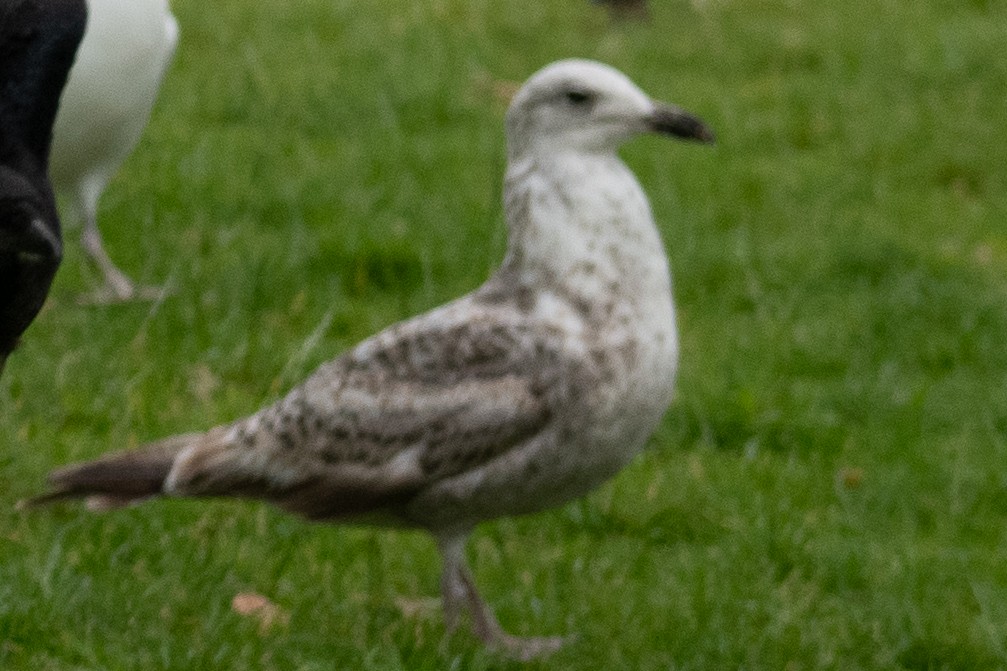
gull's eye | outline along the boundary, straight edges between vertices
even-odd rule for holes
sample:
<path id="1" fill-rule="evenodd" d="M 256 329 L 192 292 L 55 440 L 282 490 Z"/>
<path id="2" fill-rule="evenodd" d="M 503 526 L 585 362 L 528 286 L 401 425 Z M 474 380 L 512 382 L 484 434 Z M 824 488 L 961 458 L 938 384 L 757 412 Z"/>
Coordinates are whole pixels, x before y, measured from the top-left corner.
<path id="1" fill-rule="evenodd" d="M 565 100 L 569 103 L 574 106 L 580 107 L 589 105 L 594 99 L 593 95 L 587 92 L 579 90 L 571 90 L 564 93 Z"/>

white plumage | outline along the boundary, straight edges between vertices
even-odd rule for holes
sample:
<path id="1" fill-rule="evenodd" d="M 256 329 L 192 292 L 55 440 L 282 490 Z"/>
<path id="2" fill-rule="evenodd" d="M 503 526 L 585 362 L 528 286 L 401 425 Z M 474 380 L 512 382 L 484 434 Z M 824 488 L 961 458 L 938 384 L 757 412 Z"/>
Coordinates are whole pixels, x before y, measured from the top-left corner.
<path id="1" fill-rule="evenodd" d="M 88 0 L 89 15 L 86 31 L 62 97 L 55 125 L 50 163 L 50 174 L 56 191 L 70 201 L 72 210 L 64 219 L 80 221 L 82 246 L 103 275 L 104 287 L 98 294 L 105 299 L 126 300 L 144 294 L 113 262 L 105 251 L 97 224 L 98 203 L 107 185 L 137 144 L 147 124 L 165 73 L 174 53 L 178 38 L 178 26 L 165 0 Z"/>

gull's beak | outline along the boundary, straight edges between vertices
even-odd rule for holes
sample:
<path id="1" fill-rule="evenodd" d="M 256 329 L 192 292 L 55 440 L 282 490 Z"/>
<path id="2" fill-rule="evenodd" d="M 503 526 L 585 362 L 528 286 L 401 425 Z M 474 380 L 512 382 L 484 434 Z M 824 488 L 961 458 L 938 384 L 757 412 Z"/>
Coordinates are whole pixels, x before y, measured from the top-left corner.
<path id="1" fill-rule="evenodd" d="M 661 103 L 656 103 L 653 112 L 646 117 L 647 126 L 651 131 L 706 143 L 714 143 L 714 133 L 704 122 L 697 117 L 677 107 Z"/>

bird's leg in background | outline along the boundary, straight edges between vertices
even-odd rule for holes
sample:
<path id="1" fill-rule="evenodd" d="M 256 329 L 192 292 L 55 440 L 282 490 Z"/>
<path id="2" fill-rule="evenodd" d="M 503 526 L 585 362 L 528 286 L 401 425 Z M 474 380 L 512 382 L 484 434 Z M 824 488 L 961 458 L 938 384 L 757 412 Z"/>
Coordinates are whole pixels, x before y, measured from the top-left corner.
<path id="1" fill-rule="evenodd" d="M 104 248 L 101 236 L 93 217 L 89 215 L 84 218 L 81 235 L 81 244 L 88 256 L 101 272 L 104 284 L 92 297 L 92 302 L 107 302 L 131 300 L 137 296 L 137 289 L 132 280 L 116 266 L 107 253 Z"/>
<path id="2" fill-rule="evenodd" d="M 77 214 L 82 222 L 81 243 L 85 252 L 101 273 L 103 280 L 103 286 L 85 298 L 82 302 L 103 304 L 137 299 L 146 300 L 154 300 L 160 297 L 164 289 L 157 287 L 138 286 L 120 269 L 115 264 L 106 251 L 97 224 L 97 200 L 82 198 L 82 211 Z"/>

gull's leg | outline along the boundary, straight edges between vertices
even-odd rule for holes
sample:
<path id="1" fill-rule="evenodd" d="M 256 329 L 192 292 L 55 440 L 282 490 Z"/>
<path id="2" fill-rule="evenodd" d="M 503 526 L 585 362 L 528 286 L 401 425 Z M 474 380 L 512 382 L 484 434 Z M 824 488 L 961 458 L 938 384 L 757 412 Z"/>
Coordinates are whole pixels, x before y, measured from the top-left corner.
<path id="1" fill-rule="evenodd" d="M 98 201 L 102 186 L 98 188 L 93 184 L 87 184 L 80 189 L 78 210 L 82 221 L 81 244 L 87 255 L 99 270 L 103 278 L 104 286 L 84 302 L 105 303 L 119 302 L 139 299 L 152 300 L 158 298 L 162 292 L 160 288 L 138 286 L 121 270 L 114 263 L 104 248 L 103 241 L 96 222 Z"/>
<path id="2" fill-rule="evenodd" d="M 449 633 L 453 633 L 457 629 L 463 608 L 467 607 L 467 588 L 465 582 L 461 577 L 460 572 L 464 566 L 464 546 L 466 535 L 455 538 L 439 538 L 438 543 L 443 563 L 441 579 L 442 604 L 446 628 Z"/>
<path id="3" fill-rule="evenodd" d="M 443 560 L 441 586 L 446 627 L 450 633 L 457 628 L 462 609 L 467 608 L 470 614 L 474 633 L 487 647 L 498 649 L 515 658 L 525 661 L 557 651 L 567 640 L 561 637 L 540 637 L 526 638 L 509 635 L 500 625 L 491 609 L 483 600 L 479 594 L 464 558 L 465 534 L 438 537 L 438 544 Z"/>
<path id="4" fill-rule="evenodd" d="M 105 251 L 100 234 L 90 213 L 85 219 L 81 236 L 81 243 L 88 256 L 101 272 L 105 286 L 94 296 L 95 302 L 124 301 L 132 299 L 136 294 L 136 289 L 132 280 L 117 267 Z"/>

